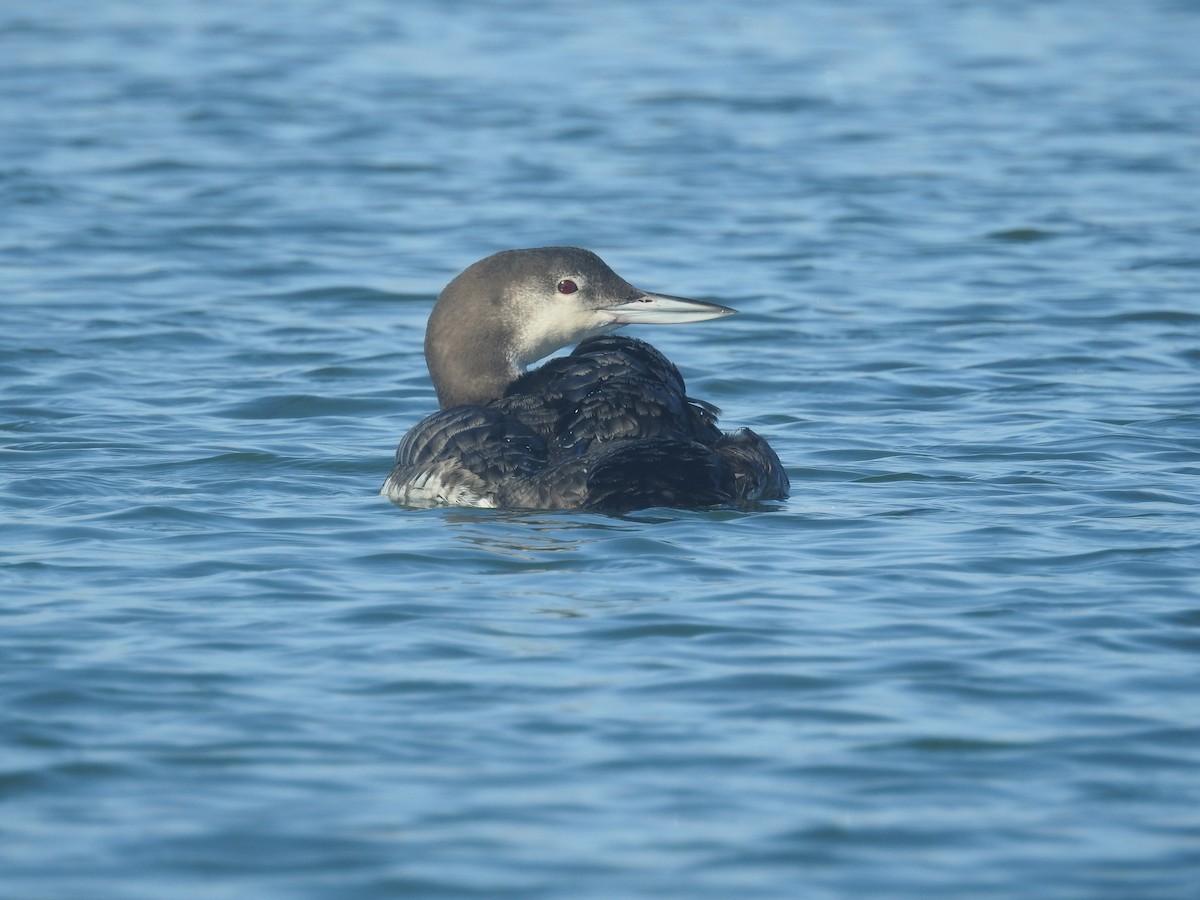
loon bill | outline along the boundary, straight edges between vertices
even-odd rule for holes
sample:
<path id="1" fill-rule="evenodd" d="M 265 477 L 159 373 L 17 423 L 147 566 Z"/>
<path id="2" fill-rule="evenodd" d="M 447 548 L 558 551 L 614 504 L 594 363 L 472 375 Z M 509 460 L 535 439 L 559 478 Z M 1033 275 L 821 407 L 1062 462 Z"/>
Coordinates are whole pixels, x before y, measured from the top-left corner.
<path id="1" fill-rule="evenodd" d="M 647 342 L 609 333 L 628 324 L 669 324 L 701 321 L 735 314 L 735 310 L 714 304 L 639 290 L 622 279 L 594 253 L 578 248 L 552 247 L 501 252 L 473 264 L 452 280 L 440 294 L 428 322 L 423 350 L 441 408 L 413 427 L 401 441 L 381 493 L 400 504 L 413 507 L 456 506 L 526 509 L 580 509 L 622 511 L 651 507 L 699 508 L 749 501 L 786 499 L 790 485 L 777 455 L 763 438 L 748 429 L 726 434 L 716 426 L 719 409 L 686 396 L 684 381 L 675 366 Z M 528 365 L 563 347 L 578 343 L 573 352 L 527 372 Z"/>

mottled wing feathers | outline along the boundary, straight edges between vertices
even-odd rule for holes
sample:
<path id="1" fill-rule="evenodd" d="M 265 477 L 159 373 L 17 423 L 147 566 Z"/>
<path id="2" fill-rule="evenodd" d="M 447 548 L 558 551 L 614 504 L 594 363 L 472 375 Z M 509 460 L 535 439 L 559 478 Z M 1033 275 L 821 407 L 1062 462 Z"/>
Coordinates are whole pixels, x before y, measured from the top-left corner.
<path id="1" fill-rule="evenodd" d="M 425 419 L 408 433 L 398 446 L 395 460 L 397 466 L 418 466 L 448 458 L 459 459 L 466 468 L 477 471 L 482 475 L 494 471 L 502 477 L 515 473 L 528 474 L 545 456 L 545 444 L 537 434 L 518 420 L 498 410 L 475 406 L 460 406 L 438 411 Z"/>

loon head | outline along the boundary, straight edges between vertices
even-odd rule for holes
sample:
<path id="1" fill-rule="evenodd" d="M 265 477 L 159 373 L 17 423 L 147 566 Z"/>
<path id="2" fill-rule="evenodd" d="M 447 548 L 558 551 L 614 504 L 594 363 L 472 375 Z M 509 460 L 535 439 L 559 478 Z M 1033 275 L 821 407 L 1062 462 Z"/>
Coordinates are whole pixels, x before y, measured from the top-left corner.
<path id="1" fill-rule="evenodd" d="M 643 291 L 627 283 L 593 252 L 577 248 L 554 247 L 505 251 L 476 262 L 453 279 L 441 293 L 430 316 L 425 339 L 425 356 L 442 408 L 462 404 L 481 404 L 501 396 L 507 386 L 533 362 L 561 348 L 629 324 L 667 324 L 699 321 L 734 314 L 736 310 L 710 303 Z"/>

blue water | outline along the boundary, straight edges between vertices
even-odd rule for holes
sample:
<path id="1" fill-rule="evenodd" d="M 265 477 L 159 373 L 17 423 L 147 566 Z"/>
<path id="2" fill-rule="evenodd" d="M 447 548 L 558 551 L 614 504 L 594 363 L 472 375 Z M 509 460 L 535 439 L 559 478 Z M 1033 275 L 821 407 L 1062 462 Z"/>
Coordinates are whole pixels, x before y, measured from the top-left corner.
<path id="1" fill-rule="evenodd" d="M 0 892 L 4 898 L 753 897 L 1192 898 L 1200 877 L 1200 6 L 1193 2 L 636 2 L 90 3 L 61 1 L 0 7 Z M 626 515 L 402 509 L 377 496 L 397 440 L 436 403 L 421 357 L 422 327 L 436 293 L 462 266 L 499 249 L 552 243 L 589 246 L 638 286 L 737 306 L 742 316 L 677 329 L 632 328 L 678 362 L 693 392 L 769 438 L 787 465 L 794 497 L 760 511 L 647 511 Z"/>

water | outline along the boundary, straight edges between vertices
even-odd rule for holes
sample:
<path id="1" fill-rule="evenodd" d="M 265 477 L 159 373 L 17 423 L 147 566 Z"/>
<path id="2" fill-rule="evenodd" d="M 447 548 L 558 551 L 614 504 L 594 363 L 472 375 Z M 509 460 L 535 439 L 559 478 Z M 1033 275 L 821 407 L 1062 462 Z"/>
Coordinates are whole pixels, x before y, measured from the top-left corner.
<path id="1" fill-rule="evenodd" d="M 1190 2 L 800 3 L 502 3 L 61 3 L 0 11 L 0 371 L 3 385 L 0 549 L 0 896 L 17 898 L 304 897 L 1192 897 L 1200 877 L 1200 412 L 1200 88 L 1200 7 Z M 400 435 L 435 404 L 419 346 L 433 296 L 465 264 L 498 249 L 551 243 L 587 245 L 638 286 L 739 306 L 743 316 L 679 329 L 636 329 L 679 363 L 693 392 L 769 438 L 787 464 L 795 496 L 762 512 L 650 510 L 626 516 L 399 509 L 376 495 Z"/>

